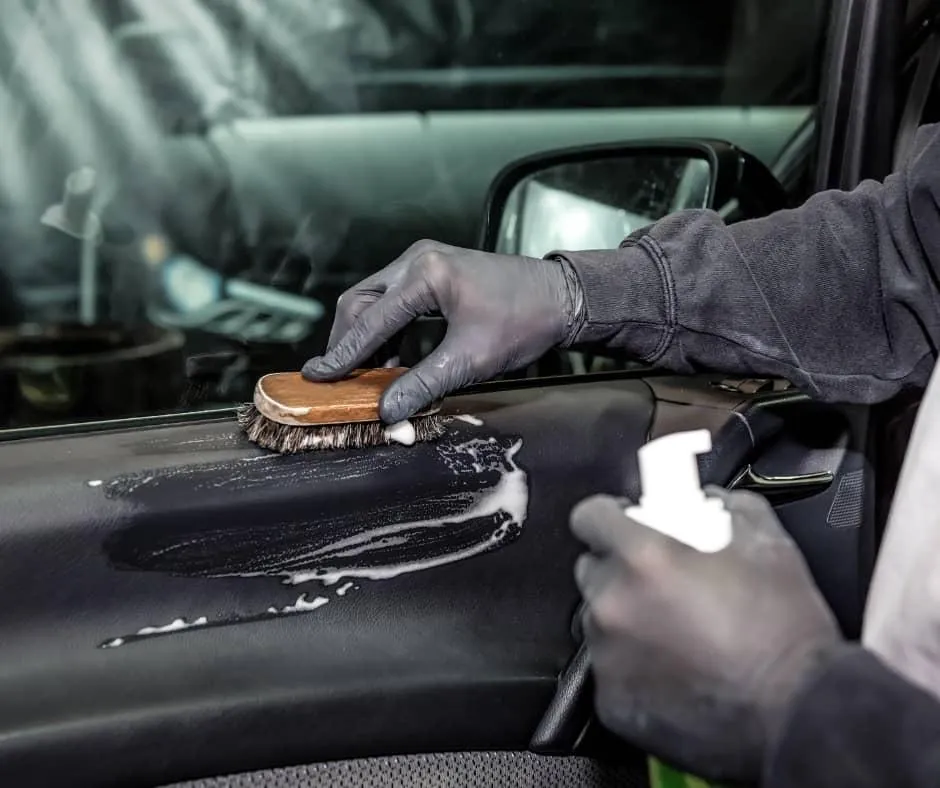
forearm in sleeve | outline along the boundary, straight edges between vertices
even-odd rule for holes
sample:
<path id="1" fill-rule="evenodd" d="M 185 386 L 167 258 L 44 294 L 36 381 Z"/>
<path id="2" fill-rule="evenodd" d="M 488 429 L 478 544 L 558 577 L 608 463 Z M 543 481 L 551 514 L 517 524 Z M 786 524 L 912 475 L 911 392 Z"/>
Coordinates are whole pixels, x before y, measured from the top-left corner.
<path id="1" fill-rule="evenodd" d="M 552 252 L 570 264 L 584 294 L 582 321 L 572 344 L 598 343 L 625 351 L 639 359 L 678 372 L 716 371 L 732 374 L 784 377 L 821 400 L 870 403 L 885 400 L 907 387 L 924 387 L 934 364 L 940 332 L 940 299 L 937 272 L 940 262 L 940 126 L 924 126 L 908 164 L 882 183 L 866 182 L 852 192 L 829 191 L 815 195 L 802 206 L 763 218 L 726 225 L 714 211 L 684 211 L 667 217 L 627 239 L 618 251 Z"/>
<path id="2" fill-rule="evenodd" d="M 940 784 L 940 706 L 934 698 L 904 680 L 873 655 L 857 646 L 846 649 L 815 675 L 792 701 L 787 718 L 767 754 L 762 784 L 766 788 L 830 788 L 834 786 L 858 788 L 918 788 Z"/>

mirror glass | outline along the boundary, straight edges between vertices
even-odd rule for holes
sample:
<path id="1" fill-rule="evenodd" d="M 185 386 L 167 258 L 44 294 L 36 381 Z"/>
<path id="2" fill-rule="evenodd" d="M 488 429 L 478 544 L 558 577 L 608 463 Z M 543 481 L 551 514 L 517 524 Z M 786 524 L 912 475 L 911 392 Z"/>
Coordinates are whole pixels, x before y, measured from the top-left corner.
<path id="1" fill-rule="evenodd" d="M 520 180 L 510 192 L 501 216 L 495 217 L 499 227 L 494 252 L 540 257 L 554 250 L 612 249 L 618 247 L 625 236 L 677 210 L 708 207 L 712 174 L 709 160 L 704 157 L 645 150 L 601 153 L 595 159 L 551 165 Z"/>

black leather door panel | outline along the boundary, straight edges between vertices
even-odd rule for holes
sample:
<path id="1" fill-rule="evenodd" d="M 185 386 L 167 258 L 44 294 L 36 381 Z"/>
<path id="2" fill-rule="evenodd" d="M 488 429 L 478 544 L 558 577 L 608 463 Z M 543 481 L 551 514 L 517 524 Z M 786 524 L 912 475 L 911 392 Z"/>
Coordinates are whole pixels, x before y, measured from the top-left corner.
<path id="1" fill-rule="evenodd" d="M 4 602 L 0 609 L 0 780 L 5 784 L 145 785 L 284 764 L 412 751 L 524 748 L 553 691 L 555 678 L 574 649 L 569 623 L 578 600 L 571 567 L 580 547 L 568 533 L 567 515 L 576 500 L 595 492 L 621 492 L 635 476 L 635 451 L 649 433 L 655 403 L 646 384 L 630 380 L 486 394 L 457 399 L 450 406 L 467 414 L 439 445 L 287 458 L 267 455 L 240 438 L 231 420 L 0 444 L 0 581 Z M 284 585 L 285 576 L 339 567 L 363 575 L 325 586 L 317 582 Z M 502 485 L 524 485 L 527 499 L 522 527 L 513 520 L 511 498 Z M 376 581 L 383 567 L 419 562 L 438 565 Z M 447 551 L 480 554 L 446 564 Z"/>
<path id="2" fill-rule="evenodd" d="M 284 765 L 417 752 L 525 749 L 555 690 L 557 678 L 576 650 L 570 623 L 579 600 L 571 569 L 582 548 L 568 532 L 568 513 L 577 500 L 594 493 L 639 495 L 635 450 L 652 436 L 705 426 L 713 435 L 714 451 L 700 460 L 703 481 L 736 484 L 749 466 L 768 478 L 829 468 L 833 484 L 778 509 L 847 630 L 867 580 L 864 558 L 868 510 L 857 503 L 865 485 L 866 412 L 811 408 L 799 395 L 748 395 L 717 389 L 708 381 L 624 378 L 486 391 L 450 401 L 450 412 L 459 416 L 439 444 L 285 458 L 262 452 L 240 436 L 232 419 L 0 444 L 0 632 L 0 781 L 6 785 L 152 785 Z"/>

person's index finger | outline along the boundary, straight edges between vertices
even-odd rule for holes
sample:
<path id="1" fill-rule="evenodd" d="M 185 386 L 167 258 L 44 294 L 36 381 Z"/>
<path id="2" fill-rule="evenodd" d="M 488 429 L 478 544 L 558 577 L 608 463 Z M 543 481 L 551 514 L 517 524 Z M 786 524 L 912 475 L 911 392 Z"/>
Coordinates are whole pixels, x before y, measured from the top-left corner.
<path id="1" fill-rule="evenodd" d="M 616 554 L 622 562 L 632 570 L 648 573 L 664 569 L 683 557 L 695 553 L 694 549 L 654 528 L 642 523 L 627 514 L 627 508 L 631 505 L 629 501 L 607 496 L 595 496 L 579 504 L 572 512 L 571 527 L 574 534 L 588 545 L 592 552 L 599 555 Z"/>
<path id="2" fill-rule="evenodd" d="M 337 305 L 334 320 L 326 347 L 327 352 L 333 349 L 340 340 L 347 334 L 361 314 L 377 302 L 382 296 L 381 292 L 370 290 L 358 290 L 345 295 Z"/>
<path id="3" fill-rule="evenodd" d="M 413 250 L 407 250 L 390 264 L 366 277 L 340 295 L 336 305 L 334 320 L 327 344 L 327 351 L 332 350 L 339 341 L 346 335 L 360 315 L 376 302 L 402 279 L 412 261 L 414 254 Z"/>
<path id="4" fill-rule="evenodd" d="M 395 314 L 397 304 L 391 303 L 397 298 L 396 294 L 387 294 L 374 303 L 365 308 L 353 321 L 349 328 L 328 349 L 322 356 L 309 362 L 304 369 L 306 374 L 313 379 L 330 380 L 344 376 L 358 367 L 374 354 L 376 350 L 396 332 L 391 329 L 390 316 Z"/>
<path id="5" fill-rule="evenodd" d="M 429 300 L 420 291 L 427 286 L 419 283 L 406 289 L 397 288 L 391 289 L 359 315 L 349 329 L 309 372 L 319 379 L 328 379 L 347 374 L 367 360 L 387 342 L 410 323 L 423 310 L 420 306 Z"/>
<path id="6" fill-rule="evenodd" d="M 613 551 L 621 537 L 622 530 L 627 527 L 628 519 L 625 514 L 625 507 L 630 504 L 625 500 L 605 495 L 596 495 L 582 501 L 573 508 L 570 517 L 570 527 L 575 536 L 583 542 L 595 553 L 602 554 Z"/>

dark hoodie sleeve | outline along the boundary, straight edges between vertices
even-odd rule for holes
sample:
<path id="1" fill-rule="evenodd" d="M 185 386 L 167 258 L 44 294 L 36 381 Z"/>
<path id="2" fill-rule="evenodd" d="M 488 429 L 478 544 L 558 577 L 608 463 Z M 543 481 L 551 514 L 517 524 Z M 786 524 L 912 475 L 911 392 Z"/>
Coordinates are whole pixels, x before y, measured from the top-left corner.
<path id="1" fill-rule="evenodd" d="M 788 717 L 768 755 L 761 785 L 765 788 L 832 788 L 838 786 L 857 788 L 926 788 L 940 785 L 940 704 L 929 694 L 904 680 L 872 654 L 858 646 L 845 651 L 829 663 L 805 686 L 791 704 Z"/>
<path id="2" fill-rule="evenodd" d="M 626 352 L 639 359 L 679 373 L 706 371 L 786 378 L 809 394 L 826 401 L 870 403 L 886 400 L 905 388 L 925 386 L 937 355 L 940 327 L 938 272 L 940 268 L 940 125 L 923 126 L 907 163 L 883 182 L 866 182 L 851 192 L 829 191 L 816 194 L 802 206 L 763 218 L 726 225 L 714 211 L 686 211 L 673 214 L 628 238 L 617 251 L 552 252 L 570 263 L 583 288 L 582 324 L 572 344 L 600 343 Z"/>

